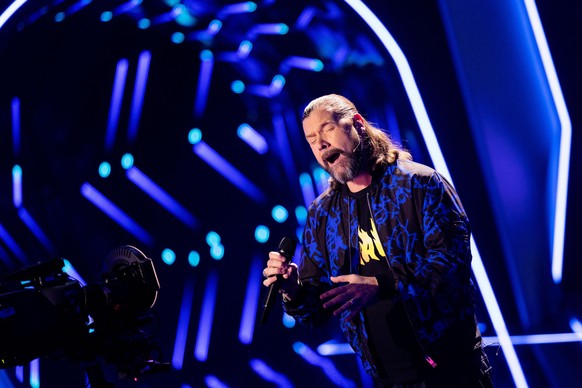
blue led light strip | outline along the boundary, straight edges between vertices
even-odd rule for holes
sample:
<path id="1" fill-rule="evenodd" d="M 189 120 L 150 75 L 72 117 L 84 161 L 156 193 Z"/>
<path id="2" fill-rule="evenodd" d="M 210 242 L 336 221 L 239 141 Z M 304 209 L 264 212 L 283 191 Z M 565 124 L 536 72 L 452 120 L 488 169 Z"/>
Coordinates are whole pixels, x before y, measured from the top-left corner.
<path id="1" fill-rule="evenodd" d="M 214 58 L 212 52 L 208 50 L 203 50 L 200 55 L 201 62 L 198 80 L 199 78 L 195 102 L 195 116 L 198 118 L 202 117 L 206 108 L 211 79 L 214 66 Z"/>
<path id="2" fill-rule="evenodd" d="M 18 209 L 18 215 L 20 218 L 28 228 L 35 236 L 45 249 L 52 254 L 54 254 L 55 250 L 53 245 L 38 223 L 36 222 L 32 216 L 23 206 Z"/>
<path id="3" fill-rule="evenodd" d="M 294 351 L 310 364 L 321 368 L 325 374 L 336 386 L 343 387 L 355 387 L 356 385 L 353 381 L 343 376 L 330 359 L 319 355 L 302 342 L 295 342 L 293 346 Z"/>
<path id="4" fill-rule="evenodd" d="M 537 9 L 534 0 L 524 0 L 526 9 L 537 45 L 561 126 L 560 145 L 558 167 L 558 174 L 556 190 L 556 198 L 553 233 L 552 256 L 552 276 L 555 283 L 560 283 L 562 279 L 563 261 L 565 233 L 568 180 L 571 147 L 572 129 L 571 121 L 553 62 L 552 58 Z"/>
<path id="5" fill-rule="evenodd" d="M 153 237 L 143 228 L 138 224 L 117 206 L 91 185 L 88 183 L 84 183 L 81 187 L 81 194 L 101 210 L 113 220 L 145 244 L 152 246 L 154 241 Z"/>
<path id="6" fill-rule="evenodd" d="M 107 151 L 111 151 L 114 141 L 118 125 L 121 106 L 128 68 L 128 59 L 122 59 L 118 61 L 116 70 L 112 95 L 110 106 L 108 122 L 105 143 L 105 147 Z"/>
<path id="7" fill-rule="evenodd" d="M 188 279 L 184 287 L 177 330 L 172 360 L 172 365 L 174 369 L 181 370 L 183 365 L 189 324 L 192 308 L 194 289 L 193 281 L 189 280 Z"/>
<path id="8" fill-rule="evenodd" d="M 4 12 L 0 15 L 0 29 L 9 19 L 26 1 L 27 0 L 15 0 L 11 5 L 6 8 Z"/>
<path id="9" fill-rule="evenodd" d="M 398 70 L 425 142 L 432 161 L 436 169 L 452 184 L 452 180 L 430 121 L 410 67 L 404 54 L 387 29 L 362 1 L 356 0 L 346 0 L 346 3 L 354 9 L 370 27 L 378 37 L 394 61 Z M 471 246 L 473 254 L 472 268 L 487 309 L 496 332 L 514 381 L 517 387 L 527 387 L 526 379 L 508 333 L 505 323 L 473 237 L 471 235 Z"/>
<path id="10" fill-rule="evenodd" d="M 203 141 L 200 141 L 193 146 L 194 152 L 224 177 L 251 198 L 257 202 L 262 203 L 266 201 L 266 197 L 264 193 L 230 163 Z"/>
<path id="11" fill-rule="evenodd" d="M 247 283 L 245 299 L 239 330 L 239 339 L 242 344 L 251 344 L 253 337 L 253 332 L 256 316 L 261 285 L 261 269 L 263 262 L 263 258 L 259 257 L 254 257 L 251 264 L 249 276 L 247 278 Z"/>
<path id="12" fill-rule="evenodd" d="M 147 176 L 136 167 L 132 165 L 126 172 L 127 178 L 135 184 L 157 202 L 187 226 L 194 229 L 198 226 L 198 221 L 189 211 Z"/>
<path id="13" fill-rule="evenodd" d="M 522 345 L 545 344 L 567 343 L 570 342 L 582 342 L 582 333 L 554 333 L 550 334 L 522 335 L 515 336 L 511 336 L 511 339 L 514 345 Z M 490 336 L 492 337 L 483 337 L 484 342 L 488 344 L 498 342 L 498 337 Z"/>
<path id="14" fill-rule="evenodd" d="M 20 141 L 21 133 L 21 129 L 20 125 L 21 121 L 20 114 L 20 100 L 15 96 L 12 101 L 12 118 L 13 126 L 12 124 L 13 144 L 13 151 L 15 156 L 19 156 L 21 147 Z"/>
<path id="15" fill-rule="evenodd" d="M 214 312 L 216 301 L 218 277 L 217 276 L 216 271 L 212 271 L 209 275 L 207 280 L 205 292 L 203 300 L 202 308 L 194 352 L 196 360 L 201 361 L 206 361 L 208 356 L 209 345 L 213 323 Z"/>
<path id="16" fill-rule="evenodd" d="M 151 58 L 151 54 L 149 51 L 145 51 L 140 54 L 138 61 L 138 65 L 133 95 L 132 106 L 128 131 L 128 140 L 130 144 L 134 143 L 137 135 L 137 131 L 141 115 L 144 97 Z"/>
<path id="17" fill-rule="evenodd" d="M 13 238 L 4 227 L 0 223 L 0 238 L 6 245 L 10 249 L 12 253 L 16 255 L 19 260 L 23 263 L 27 262 L 26 261 L 26 256 L 24 252 Z"/>
<path id="18" fill-rule="evenodd" d="M 280 388 L 293 388 L 294 386 L 290 380 L 284 375 L 273 370 L 265 361 L 258 359 L 250 359 L 249 363 L 252 369 L 260 376 L 265 380 L 274 384 Z"/>

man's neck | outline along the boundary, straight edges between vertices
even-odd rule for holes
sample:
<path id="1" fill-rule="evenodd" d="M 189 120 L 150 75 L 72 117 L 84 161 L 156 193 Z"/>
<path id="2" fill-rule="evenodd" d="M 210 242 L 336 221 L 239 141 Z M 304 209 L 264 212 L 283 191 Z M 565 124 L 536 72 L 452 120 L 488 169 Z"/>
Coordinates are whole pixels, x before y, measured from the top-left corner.
<path id="1" fill-rule="evenodd" d="M 362 172 L 356 176 L 353 180 L 346 182 L 347 185 L 349 189 L 352 193 L 355 193 L 360 191 L 364 189 L 370 185 L 372 181 L 372 175 L 368 172 Z"/>

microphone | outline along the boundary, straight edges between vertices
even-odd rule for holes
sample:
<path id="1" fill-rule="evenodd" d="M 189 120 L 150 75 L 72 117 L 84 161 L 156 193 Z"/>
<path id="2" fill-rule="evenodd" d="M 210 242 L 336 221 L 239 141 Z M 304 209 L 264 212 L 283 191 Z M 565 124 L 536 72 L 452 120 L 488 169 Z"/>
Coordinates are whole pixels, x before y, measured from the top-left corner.
<path id="1" fill-rule="evenodd" d="M 260 320 L 260 325 L 266 322 L 269 313 L 273 305 L 275 300 L 275 296 L 278 292 L 280 287 L 280 281 L 282 281 L 282 275 L 277 275 L 277 281 L 273 282 L 270 286 L 264 303 L 262 314 Z M 287 237 L 283 237 L 278 247 L 278 252 L 287 259 L 287 263 L 291 261 L 296 248 L 296 243 L 294 239 Z"/>
<path id="2" fill-rule="evenodd" d="M 361 135 L 359 135 L 358 138 L 358 143 L 352 151 L 353 152 L 355 152 L 360 146 L 362 141 L 361 139 Z"/>

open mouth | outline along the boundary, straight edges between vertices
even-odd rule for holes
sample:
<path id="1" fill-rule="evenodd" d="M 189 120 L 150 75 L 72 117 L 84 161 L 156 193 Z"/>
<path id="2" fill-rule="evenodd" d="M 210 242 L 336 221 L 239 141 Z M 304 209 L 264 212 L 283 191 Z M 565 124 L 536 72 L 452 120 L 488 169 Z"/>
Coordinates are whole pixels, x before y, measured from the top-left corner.
<path id="1" fill-rule="evenodd" d="M 340 157 L 341 153 L 338 151 L 334 152 L 333 152 L 325 157 L 324 159 L 327 163 L 331 165 Z"/>

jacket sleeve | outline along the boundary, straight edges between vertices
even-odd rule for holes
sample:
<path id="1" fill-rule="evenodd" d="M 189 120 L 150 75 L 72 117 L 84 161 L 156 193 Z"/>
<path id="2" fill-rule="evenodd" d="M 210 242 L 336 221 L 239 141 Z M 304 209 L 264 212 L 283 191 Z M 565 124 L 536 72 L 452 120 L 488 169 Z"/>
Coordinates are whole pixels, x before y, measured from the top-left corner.
<path id="1" fill-rule="evenodd" d="M 420 215 L 421 219 L 423 249 L 413 251 L 411 260 L 414 280 L 407 284 L 399 284 L 400 289 L 410 296 L 423 297 L 432 297 L 445 284 L 451 289 L 456 289 L 455 285 L 468 284 L 471 272 L 470 229 L 470 224 L 457 194 L 451 184 L 439 174 L 435 172 L 420 187 L 412 188 L 424 194 L 416 197 L 421 207 Z"/>

